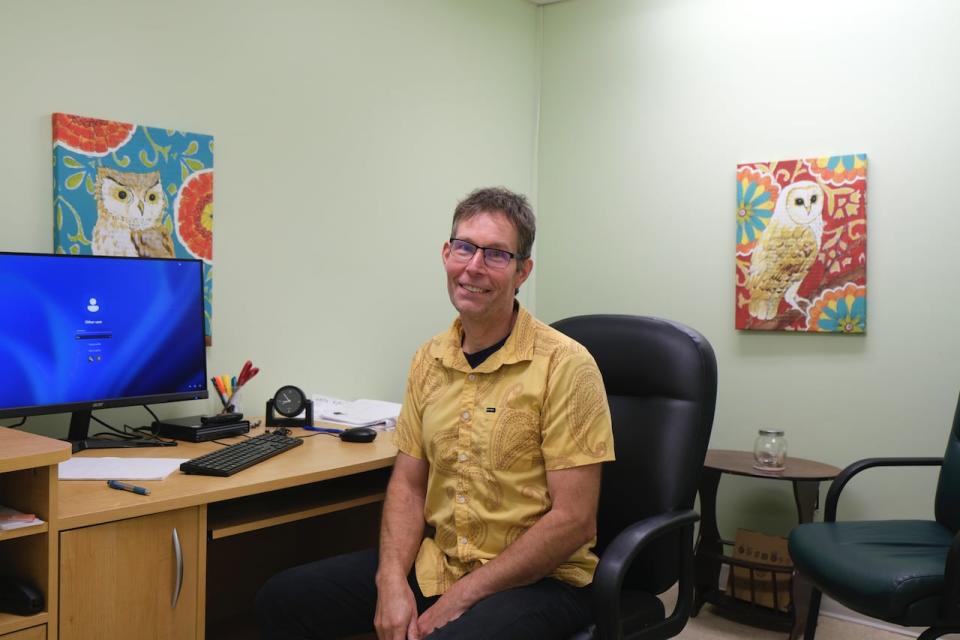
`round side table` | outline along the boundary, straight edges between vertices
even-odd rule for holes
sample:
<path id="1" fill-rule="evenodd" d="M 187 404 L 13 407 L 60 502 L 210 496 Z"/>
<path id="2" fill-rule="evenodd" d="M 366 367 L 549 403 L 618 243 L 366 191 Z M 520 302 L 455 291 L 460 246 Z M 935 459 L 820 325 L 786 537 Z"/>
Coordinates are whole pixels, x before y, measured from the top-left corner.
<path id="1" fill-rule="evenodd" d="M 760 479 L 788 481 L 792 483 L 799 523 L 811 522 L 818 506 L 820 482 L 832 480 L 841 470 L 831 465 L 801 458 L 788 457 L 783 471 L 762 471 L 754 468 L 753 453 L 748 451 L 722 450 L 708 450 L 698 490 L 700 499 L 701 521 L 695 553 L 695 578 L 693 616 L 697 615 L 705 601 L 728 610 L 731 616 L 749 624 L 780 628 L 790 631 L 789 640 L 795 640 L 802 637 L 813 587 L 796 579 L 796 572 L 792 574 L 791 604 L 786 612 L 761 606 L 731 597 L 719 587 L 720 568 L 724 564 L 744 566 L 759 570 L 784 572 L 785 567 L 738 561 L 723 553 L 724 546 L 733 546 L 733 541 L 720 539 L 716 516 L 716 498 L 721 475 L 726 473 Z"/>

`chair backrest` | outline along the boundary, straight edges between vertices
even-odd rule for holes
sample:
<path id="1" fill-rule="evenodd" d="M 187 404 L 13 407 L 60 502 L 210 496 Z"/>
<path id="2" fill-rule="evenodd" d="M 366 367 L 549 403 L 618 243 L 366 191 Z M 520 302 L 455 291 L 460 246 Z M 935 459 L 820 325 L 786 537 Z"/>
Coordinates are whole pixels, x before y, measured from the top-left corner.
<path id="1" fill-rule="evenodd" d="M 698 332 L 680 323 L 652 317 L 621 315 L 590 315 L 567 318 L 552 325 L 584 346 L 596 360 L 604 382 L 612 415 L 616 461 L 604 465 L 598 520 L 598 555 L 626 526 L 650 516 L 669 511 L 692 508 L 712 428 L 717 392 L 717 364 L 711 344 Z M 660 594 L 677 580 L 679 536 L 656 543 L 636 559 L 624 585 Z"/>
<path id="2" fill-rule="evenodd" d="M 936 520 L 956 533 L 960 528 L 960 398 L 958 402 L 944 457 L 943 465 L 940 472 L 935 503 Z"/>

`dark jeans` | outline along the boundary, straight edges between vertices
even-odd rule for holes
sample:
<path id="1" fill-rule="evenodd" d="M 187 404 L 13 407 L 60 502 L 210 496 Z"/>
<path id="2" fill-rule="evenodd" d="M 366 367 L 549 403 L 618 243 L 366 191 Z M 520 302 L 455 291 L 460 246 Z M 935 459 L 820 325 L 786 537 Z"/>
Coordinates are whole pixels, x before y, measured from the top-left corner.
<path id="1" fill-rule="evenodd" d="M 268 580 L 257 595 L 256 607 L 261 636 L 264 640 L 292 640 L 338 638 L 372 631 L 377 599 L 375 577 L 378 561 L 377 550 L 372 549 L 334 557 L 286 570 Z M 577 588 L 552 578 L 545 578 L 534 584 L 497 593 L 477 603 L 460 617 L 429 634 L 430 640 L 469 639 L 565 640 L 592 621 L 590 587 Z M 408 578 L 416 598 L 418 610 L 421 614 L 439 598 L 423 596 L 412 571 Z"/>

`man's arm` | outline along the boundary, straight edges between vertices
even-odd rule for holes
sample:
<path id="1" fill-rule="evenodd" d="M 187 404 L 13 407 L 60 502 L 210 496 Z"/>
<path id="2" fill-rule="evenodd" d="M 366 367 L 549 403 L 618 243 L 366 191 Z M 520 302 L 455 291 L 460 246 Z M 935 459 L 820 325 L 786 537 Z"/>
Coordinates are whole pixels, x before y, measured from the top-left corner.
<path id="1" fill-rule="evenodd" d="M 379 639 L 402 640 L 407 638 L 408 631 L 417 619 L 417 611 L 414 597 L 407 581 L 407 576 L 414 562 L 424 534 L 425 524 L 423 515 L 429 464 L 425 461 L 399 451 L 387 489 L 381 524 L 379 563 L 376 579 L 378 595 L 375 623 Z"/>
<path id="2" fill-rule="evenodd" d="M 431 607 L 417 621 L 417 637 L 424 635 L 458 617 L 477 602 L 490 595 L 511 588 L 536 582 L 573 555 L 576 550 L 593 539 L 596 534 L 596 519 L 601 477 L 601 465 L 600 463 L 546 472 L 548 489 L 552 500 L 551 509 L 533 526 L 495 558 L 460 579 Z"/>

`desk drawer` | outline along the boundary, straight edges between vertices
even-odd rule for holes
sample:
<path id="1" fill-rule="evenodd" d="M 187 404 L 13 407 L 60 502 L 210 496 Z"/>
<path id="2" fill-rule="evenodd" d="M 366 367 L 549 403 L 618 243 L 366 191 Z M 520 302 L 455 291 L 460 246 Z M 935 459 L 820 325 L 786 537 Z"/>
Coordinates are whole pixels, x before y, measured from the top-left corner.
<path id="1" fill-rule="evenodd" d="M 200 507 L 183 509 L 61 532 L 60 539 L 60 640 L 101 640 L 105 638 L 122 638 L 126 640 L 189 640 L 198 637 L 199 578 L 201 571 L 201 520 Z"/>

